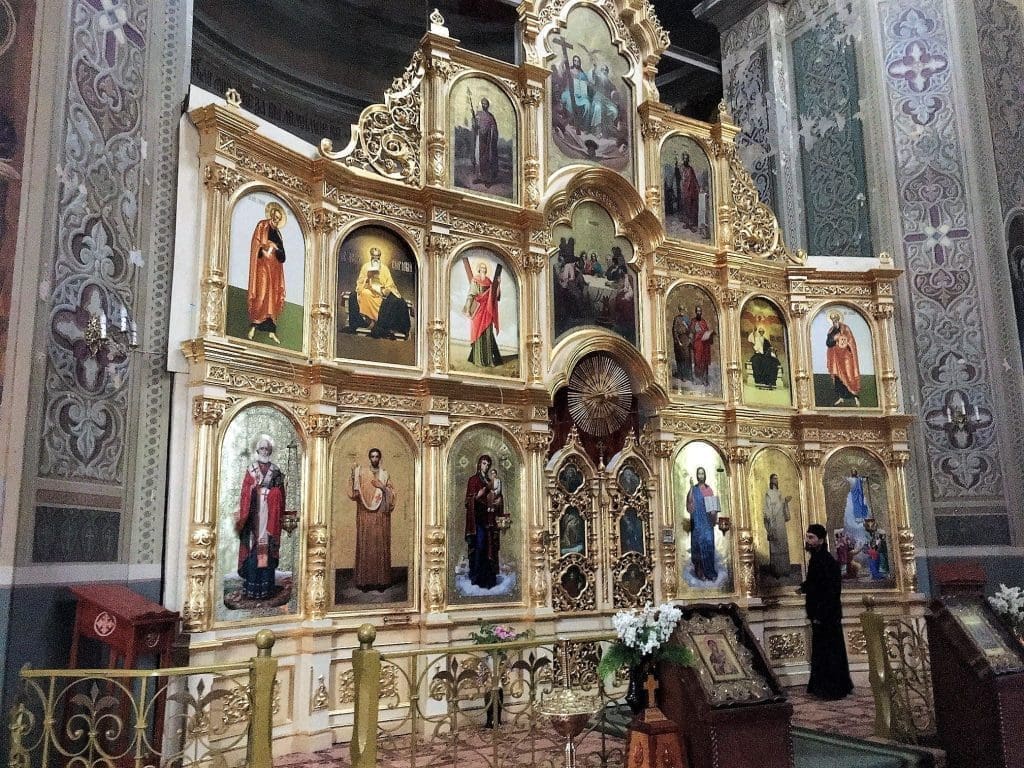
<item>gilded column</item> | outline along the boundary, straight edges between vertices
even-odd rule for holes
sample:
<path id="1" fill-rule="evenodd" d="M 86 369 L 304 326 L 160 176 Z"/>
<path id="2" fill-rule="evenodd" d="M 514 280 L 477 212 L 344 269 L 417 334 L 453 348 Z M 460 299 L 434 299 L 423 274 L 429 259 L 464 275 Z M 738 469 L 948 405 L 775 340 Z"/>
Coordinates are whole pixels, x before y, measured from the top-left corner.
<path id="1" fill-rule="evenodd" d="M 338 214 L 325 208 L 313 211 L 312 218 L 318 256 L 314 263 L 318 263 L 316 292 L 313 300 L 311 342 L 310 354 L 314 360 L 333 359 L 331 340 L 333 323 L 334 293 L 331 277 L 331 265 L 333 260 L 329 257 L 332 233 L 342 226 L 342 219 Z"/>
<path id="2" fill-rule="evenodd" d="M 213 191 L 208 196 L 206 211 L 206 240 L 211 246 L 207 251 L 201 285 L 201 305 L 199 329 L 199 335 L 224 335 L 225 317 L 226 273 L 230 244 L 226 223 L 227 201 L 235 190 L 247 180 L 244 176 L 232 168 L 212 162 L 206 165 L 204 173 L 204 184 Z"/>
<path id="3" fill-rule="evenodd" d="M 209 629 L 212 618 L 212 590 L 216 561 L 216 546 L 217 538 L 215 485 L 213 478 L 216 448 L 215 432 L 230 404 L 225 400 L 199 396 L 193 400 L 193 419 L 196 426 L 195 452 L 193 457 L 194 477 L 192 492 L 190 528 L 186 572 L 187 580 L 183 610 L 183 627 L 185 631 L 194 632 Z"/>
<path id="4" fill-rule="evenodd" d="M 907 502 L 905 466 L 911 454 L 905 450 L 891 450 L 886 457 L 886 462 L 892 470 L 891 483 L 893 507 L 896 511 L 898 547 L 900 562 L 900 589 L 904 592 L 916 592 L 918 587 L 915 546 Z"/>
<path id="5" fill-rule="evenodd" d="M 446 422 L 428 424 L 424 430 L 424 442 L 427 447 L 424 471 L 425 529 L 426 579 L 424 601 L 430 614 L 443 611 L 446 601 L 446 534 L 443 511 L 445 495 L 444 483 L 443 448 L 448 442 L 451 428 Z"/>
<path id="6" fill-rule="evenodd" d="M 441 375 L 447 372 L 448 365 L 447 320 L 448 304 L 444 290 L 447 261 L 455 242 L 451 236 L 446 232 L 432 232 L 429 237 L 428 246 L 431 271 L 435 276 L 434 285 L 435 289 L 430 297 L 432 319 L 428 322 L 427 336 L 430 373 Z"/>
<path id="7" fill-rule="evenodd" d="M 327 557 L 331 498 L 329 493 L 330 467 L 329 446 L 330 440 L 341 421 L 340 417 L 334 414 L 316 413 L 308 415 L 305 419 L 306 432 L 310 438 L 310 457 L 307 487 L 314 490 L 307 502 L 309 518 L 306 524 L 306 560 L 305 583 L 306 612 L 311 619 L 322 619 L 327 610 Z"/>
<path id="8" fill-rule="evenodd" d="M 677 565 L 674 518 L 671 493 L 671 466 L 669 462 L 675 447 L 674 434 L 663 432 L 650 442 L 650 452 L 655 458 L 658 483 L 655 488 L 654 498 L 656 499 L 658 531 L 671 530 L 671 536 L 658 535 L 655 542 L 660 548 L 661 588 L 666 601 L 674 600 L 678 594 L 679 584 L 679 576 Z"/>
<path id="9" fill-rule="evenodd" d="M 819 523 L 825 525 L 826 520 L 821 517 L 825 508 L 824 503 L 824 492 L 821 465 L 823 458 L 823 452 L 819 447 L 800 449 L 798 461 L 803 473 L 802 497 L 801 502 L 805 511 L 806 524 Z"/>
<path id="10" fill-rule="evenodd" d="M 542 68 L 528 65 L 522 71 L 523 80 L 517 85 L 516 94 L 523 109 L 523 128 L 522 141 L 523 151 L 522 174 L 522 203 L 526 208 L 535 209 L 539 207 L 542 195 L 541 164 L 540 160 L 539 139 L 540 132 L 539 123 L 540 118 L 538 108 L 543 98 L 542 80 L 549 74 Z"/>
<path id="11" fill-rule="evenodd" d="M 735 446 L 728 449 L 728 459 L 733 471 L 730 478 L 732 497 L 729 511 L 735 520 L 736 552 L 741 591 L 748 598 L 754 596 L 756 589 L 756 558 L 750 512 L 746 505 L 747 471 L 751 452 L 748 446 Z"/>
<path id="12" fill-rule="evenodd" d="M 742 367 L 740 343 L 739 318 L 737 310 L 743 295 L 742 289 L 730 287 L 722 290 L 721 295 L 722 303 L 724 310 L 721 316 L 722 332 L 720 338 L 724 339 L 723 349 L 726 368 L 725 394 L 728 402 L 733 408 L 742 405 Z"/>
<path id="13" fill-rule="evenodd" d="M 456 44 L 451 40 L 443 16 L 435 8 L 430 17 L 430 28 L 427 60 L 425 68 L 427 76 L 424 80 L 423 103 L 429 105 L 426 111 L 426 123 L 423 128 L 426 139 L 426 184 L 436 186 L 446 186 L 448 174 L 448 146 L 445 91 L 449 78 L 456 72 L 450 55 Z"/>
<path id="14" fill-rule="evenodd" d="M 527 373 L 529 385 L 542 385 L 544 378 L 543 351 L 543 332 L 549 320 L 543 310 L 546 305 L 541 299 L 546 289 L 541 279 L 548 260 L 547 250 L 550 240 L 550 233 L 546 230 L 536 230 L 531 233 L 527 251 L 524 258 L 529 281 L 529 299 L 523 305 L 528 308 Z"/>
<path id="15" fill-rule="evenodd" d="M 791 268 L 788 277 L 790 293 L 790 312 L 793 324 L 789 337 L 793 355 L 792 360 L 794 371 L 795 405 L 800 412 L 814 409 L 813 390 L 813 370 L 810 331 L 807 325 L 807 314 L 809 307 L 806 292 L 807 270 L 796 270 Z"/>
<path id="16" fill-rule="evenodd" d="M 895 414 L 900 411 L 897 366 L 894 354 L 895 346 L 895 330 L 893 326 L 894 307 L 892 293 L 893 287 L 890 281 L 875 283 L 876 296 L 872 307 L 877 329 L 877 343 L 881 351 L 882 369 L 880 377 L 881 383 L 879 394 L 880 403 L 885 414 Z M 880 262 L 891 264 L 891 260 L 886 253 L 881 253 Z"/>
<path id="17" fill-rule="evenodd" d="M 665 106 L 655 102 L 645 102 L 639 106 L 641 134 L 644 148 L 645 178 L 644 198 L 647 206 L 663 222 L 662 187 L 660 157 L 660 140 L 667 130 L 662 119 L 668 110 Z"/>
<path id="18" fill-rule="evenodd" d="M 530 454 L 529 471 L 527 482 L 532 496 L 528 502 L 535 511 L 533 518 L 529 520 L 530 586 L 530 599 L 534 608 L 542 608 L 549 605 L 549 577 L 547 557 L 548 526 L 546 509 L 544 468 L 547 457 L 547 452 L 553 438 L 553 433 L 546 429 L 542 431 L 530 431 L 526 433 L 525 443 Z"/>
<path id="19" fill-rule="evenodd" d="M 665 296 L 669 282 L 668 276 L 651 274 L 648 278 L 648 289 L 650 300 L 650 311 L 647 318 L 653 366 L 656 380 L 664 386 L 667 392 L 670 388 L 668 354 L 666 348 L 666 330 L 663 323 L 656 322 L 658 318 L 665 316 Z"/>

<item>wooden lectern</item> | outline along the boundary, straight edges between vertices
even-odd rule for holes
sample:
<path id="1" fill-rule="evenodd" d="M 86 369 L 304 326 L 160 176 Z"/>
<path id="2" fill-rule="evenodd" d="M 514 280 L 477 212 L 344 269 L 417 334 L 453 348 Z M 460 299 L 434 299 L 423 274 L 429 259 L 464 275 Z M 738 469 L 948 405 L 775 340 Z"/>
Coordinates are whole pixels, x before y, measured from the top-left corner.
<path id="1" fill-rule="evenodd" d="M 937 728 L 942 747 L 946 750 L 948 768 L 1018 768 L 1024 764 L 1024 646 L 1002 624 L 983 596 L 943 596 L 933 601 L 927 621 Z"/>
<path id="2" fill-rule="evenodd" d="M 794 760 L 790 727 L 793 708 L 786 698 L 761 649 L 735 604 L 719 605 L 698 604 L 689 606 L 678 605 L 684 614 L 670 642 L 688 647 L 695 657 L 694 666 L 685 668 L 663 663 L 658 670 L 662 689 L 661 710 L 680 727 L 687 768 L 791 768 Z"/>

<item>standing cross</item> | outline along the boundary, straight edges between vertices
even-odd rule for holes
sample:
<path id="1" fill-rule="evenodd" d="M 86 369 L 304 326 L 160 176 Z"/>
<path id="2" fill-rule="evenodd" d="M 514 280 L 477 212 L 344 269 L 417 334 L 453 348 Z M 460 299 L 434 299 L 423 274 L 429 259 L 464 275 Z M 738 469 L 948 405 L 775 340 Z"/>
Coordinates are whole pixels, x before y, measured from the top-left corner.
<path id="1" fill-rule="evenodd" d="M 644 685 L 648 698 L 648 704 L 647 709 L 656 709 L 656 701 L 655 694 L 659 687 L 654 675 L 649 674 Z"/>
<path id="2" fill-rule="evenodd" d="M 563 36 L 560 35 L 552 38 L 553 45 L 562 49 L 563 57 L 568 65 L 568 50 L 574 49 L 574 45 L 568 42 Z"/>

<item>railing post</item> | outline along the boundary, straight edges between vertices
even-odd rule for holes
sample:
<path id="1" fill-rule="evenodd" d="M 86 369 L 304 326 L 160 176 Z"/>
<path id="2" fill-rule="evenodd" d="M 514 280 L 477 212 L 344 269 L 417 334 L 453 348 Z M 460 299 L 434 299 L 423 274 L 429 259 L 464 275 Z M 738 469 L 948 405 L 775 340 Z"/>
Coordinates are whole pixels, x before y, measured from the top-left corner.
<path id="1" fill-rule="evenodd" d="M 884 617 L 874 612 L 874 598 L 866 595 L 863 599 L 865 610 L 859 617 L 865 637 L 869 668 L 869 680 L 875 704 L 875 715 L 874 734 L 880 738 L 891 739 L 892 733 L 892 702 L 889 689 L 888 670 L 884 635 L 885 629 Z"/>
<path id="2" fill-rule="evenodd" d="M 376 636 L 376 629 L 369 623 L 361 625 L 357 634 L 361 647 L 353 651 L 352 659 L 355 687 L 355 707 L 352 739 L 350 745 L 352 768 L 375 768 L 377 755 L 377 733 L 379 710 L 379 698 L 381 663 L 381 654 L 373 646 Z"/>
<path id="3" fill-rule="evenodd" d="M 9 716 L 10 750 L 7 766 L 11 768 L 28 768 L 30 764 L 30 756 L 24 746 L 23 737 L 30 730 L 32 717 L 23 702 L 19 702 L 16 707 L 12 707 Z"/>
<path id="4" fill-rule="evenodd" d="M 256 634 L 257 656 L 251 661 L 250 676 L 251 702 L 246 768 L 272 768 L 273 763 L 272 752 L 272 698 L 278 663 L 271 654 L 276 638 L 271 630 L 264 629 Z"/>

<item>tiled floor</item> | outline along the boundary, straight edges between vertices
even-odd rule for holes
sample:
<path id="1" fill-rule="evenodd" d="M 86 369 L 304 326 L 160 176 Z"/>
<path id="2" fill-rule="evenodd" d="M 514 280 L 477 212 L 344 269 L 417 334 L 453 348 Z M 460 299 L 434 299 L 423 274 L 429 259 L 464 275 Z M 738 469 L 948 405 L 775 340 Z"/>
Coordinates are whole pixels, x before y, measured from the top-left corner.
<path id="1" fill-rule="evenodd" d="M 379 753 L 378 766 L 382 768 L 410 768 L 415 765 L 427 768 L 444 768 L 448 766 L 467 768 L 505 763 L 497 756 L 522 755 L 516 762 L 530 764 L 529 753 L 544 757 L 533 762 L 540 764 L 545 757 L 552 765 L 561 765 L 562 750 L 555 734 L 544 734 L 544 738 L 530 738 L 526 732 L 505 728 L 495 731 L 477 728 L 467 730 L 455 750 L 439 742 L 411 745 L 406 737 L 394 739 Z M 837 701 L 821 701 L 808 696 L 802 687 L 789 689 L 787 693 L 794 706 L 793 725 L 854 738 L 867 739 L 873 735 L 874 703 L 869 687 L 860 687 L 845 699 Z M 337 744 L 331 750 L 310 754 L 296 754 L 275 759 L 275 768 L 295 768 L 299 766 L 320 766 L 324 768 L 347 768 L 351 765 L 348 744 Z M 602 737 L 592 733 L 579 747 L 580 765 L 590 764 L 582 758 L 585 754 L 600 751 Z M 605 743 L 606 749 L 621 748 L 622 741 L 610 739 Z"/>

